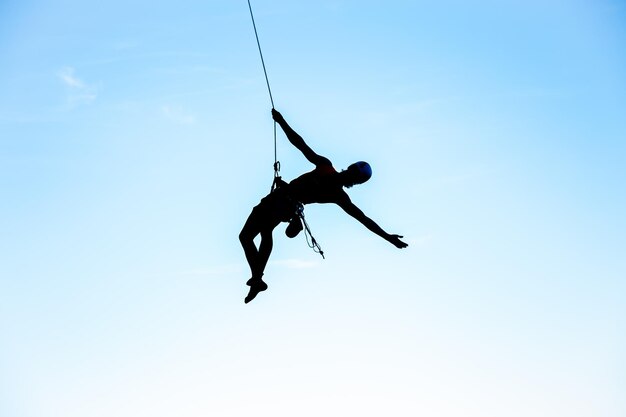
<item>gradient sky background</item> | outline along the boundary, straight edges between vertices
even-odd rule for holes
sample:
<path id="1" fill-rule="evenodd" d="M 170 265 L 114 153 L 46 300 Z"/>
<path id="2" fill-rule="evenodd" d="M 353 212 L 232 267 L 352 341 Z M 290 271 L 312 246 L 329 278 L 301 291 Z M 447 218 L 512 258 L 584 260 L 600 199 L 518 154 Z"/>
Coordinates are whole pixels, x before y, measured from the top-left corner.
<path id="1" fill-rule="evenodd" d="M 249 275 L 237 235 L 252 207 L 267 193 L 272 179 L 273 145 L 269 100 L 246 1 L 149 2 L 145 1 L 3 0 L 0 5 L 0 415 L 4 417 L 337 416 L 511 417 L 623 417 L 626 413 L 626 166 L 626 4 L 616 0 L 338 1 L 253 0 L 253 5 L 276 106 L 317 152 L 332 159 L 338 169 L 362 158 L 373 164 L 373 180 L 349 191 L 354 202 L 389 232 L 403 234 L 411 246 L 401 252 L 332 206 L 309 206 L 306 216 L 328 259 L 324 260 L 308 249 L 302 236 L 290 241 L 277 228 L 274 253 L 265 275 L 271 288 L 247 306 L 243 302 Z M 278 153 L 286 180 L 312 168 L 280 133 Z"/>

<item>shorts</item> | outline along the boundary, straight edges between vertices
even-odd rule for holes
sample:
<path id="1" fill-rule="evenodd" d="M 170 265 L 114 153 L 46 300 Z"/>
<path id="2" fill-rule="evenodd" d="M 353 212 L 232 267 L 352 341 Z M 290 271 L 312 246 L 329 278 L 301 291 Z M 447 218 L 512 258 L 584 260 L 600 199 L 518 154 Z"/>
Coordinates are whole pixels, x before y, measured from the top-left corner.
<path id="1" fill-rule="evenodd" d="M 285 189 L 278 188 L 262 199 L 260 203 L 253 209 L 256 210 L 262 211 L 264 215 L 270 216 L 281 222 L 289 222 L 297 213 L 300 203 L 291 198 Z"/>

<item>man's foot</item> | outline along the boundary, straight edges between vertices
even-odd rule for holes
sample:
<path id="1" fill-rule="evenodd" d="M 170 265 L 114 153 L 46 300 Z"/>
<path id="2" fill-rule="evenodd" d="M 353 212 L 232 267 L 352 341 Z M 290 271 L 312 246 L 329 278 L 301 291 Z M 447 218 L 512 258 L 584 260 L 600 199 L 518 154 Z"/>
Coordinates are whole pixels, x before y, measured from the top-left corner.
<path id="1" fill-rule="evenodd" d="M 253 300 L 260 292 L 267 290 L 268 286 L 262 279 L 252 279 L 252 278 L 248 281 L 248 285 L 250 285 L 250 289 L 248 294 L 244 300 L 246 304 Z"/>

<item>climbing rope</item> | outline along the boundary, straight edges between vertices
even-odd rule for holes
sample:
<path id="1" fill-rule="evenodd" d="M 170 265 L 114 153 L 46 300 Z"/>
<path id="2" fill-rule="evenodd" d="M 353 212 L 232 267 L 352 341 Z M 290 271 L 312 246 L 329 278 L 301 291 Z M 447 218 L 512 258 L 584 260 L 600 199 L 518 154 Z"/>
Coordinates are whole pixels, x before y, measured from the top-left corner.
<path id="1" fill-rule="evenodd" d="M 303 223 L 305 230 L 305 235 L 308 246 L 315 252 L 321 255 L 325 260 L 324 253 L 314 237 L 313 236 L 304 216 L 304 207 L 300 203 L 297 210 L 297 214 Z M 251 5 L 250 0 L 248 0 L 248 4 L 256 40 L 263 69 L 272 108 L 274 110 L 274 103 L 263 55 L 259 38 Z M 273 136 L 274 134 L 274 180 L 272 184 L 271 191 L 274 191 L 283 182 L 279 174 L 280 168 L 280 163 L 277 158 L 277 145 L 276 122 L 274 120 Z"/>
<path id="2" fill-rule="evenodd" d="M 259 38 L 251 5 L 249 0 L 248 0 L 248 4 L 256 40 L 263 69 L 267 87 L 272 107 L 274 110 L 274 103 L 270 85 L 260 43 Z M 279 177 L 280 163 L 277 158 L 277 141 L 276 126 L 276 122 L 274 121 L 273 133 L 274 139 L 274 177 L 275 179 Z M 274 189 L 275 181 L 272 186 L 272 190 Z"/>

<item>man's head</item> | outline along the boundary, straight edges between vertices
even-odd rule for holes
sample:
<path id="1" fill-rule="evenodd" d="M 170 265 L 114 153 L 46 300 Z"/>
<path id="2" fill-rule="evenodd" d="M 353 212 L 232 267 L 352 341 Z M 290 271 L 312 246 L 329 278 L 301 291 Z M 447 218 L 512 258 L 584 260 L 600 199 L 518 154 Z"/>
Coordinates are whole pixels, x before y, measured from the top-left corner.
<path id="1" fill-rule="evenodd" d="M 344 186 L 348 187 L 348 188 L 354 185 L 364 183 L 371 178 L 372 174 L 372 170 L 370 165 L 366 162 L 360 161 L 350 165 L 347 170 L 343 171 L 344 179 Z"/>

